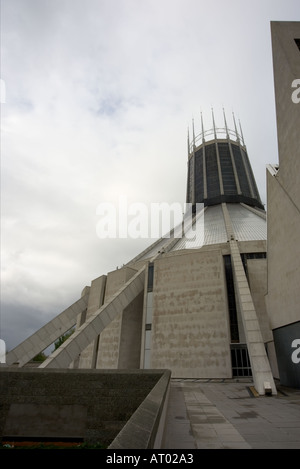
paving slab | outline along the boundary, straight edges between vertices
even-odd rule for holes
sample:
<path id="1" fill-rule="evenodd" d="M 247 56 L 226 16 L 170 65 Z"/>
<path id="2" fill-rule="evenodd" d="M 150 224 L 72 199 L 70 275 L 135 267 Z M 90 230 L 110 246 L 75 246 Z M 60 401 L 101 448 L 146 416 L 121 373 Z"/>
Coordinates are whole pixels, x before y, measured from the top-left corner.
<path id="1" fill-rule="evenodd" d="M 244 378 L 228 380 L 171 379 L 170 397 L 162 449 L 300 449 L 300 389 L 284 388 L 277 383 L 278 395 L 254 397 L 252 378 Z"/>

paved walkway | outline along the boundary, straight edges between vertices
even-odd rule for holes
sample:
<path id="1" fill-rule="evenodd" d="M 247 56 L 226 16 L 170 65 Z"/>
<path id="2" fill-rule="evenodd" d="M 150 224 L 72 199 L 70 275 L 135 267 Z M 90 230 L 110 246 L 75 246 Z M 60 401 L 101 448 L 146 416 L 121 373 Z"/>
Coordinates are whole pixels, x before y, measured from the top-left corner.
<path id="1" fill-rule="evenodd" d="M 162 449 L 289 449 L 300 449 L 300 390 L 285 388 L 278 386 L 278 396 L 263 396 L 255 397 L 253 393 L 253 382 L 249 379 L 233 380 L 204 380 L 172 379 L 165 431 Z"/>

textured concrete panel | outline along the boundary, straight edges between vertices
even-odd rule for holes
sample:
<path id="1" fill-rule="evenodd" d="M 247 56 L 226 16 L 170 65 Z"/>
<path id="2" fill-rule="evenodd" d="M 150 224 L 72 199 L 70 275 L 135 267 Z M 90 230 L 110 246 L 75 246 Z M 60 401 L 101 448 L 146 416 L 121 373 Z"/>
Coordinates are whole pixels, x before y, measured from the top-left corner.
<path id="1" fill-rule="evenodd" d="M 88 304 L 87 309 L 85 321 L 86 320 L 91 317 L 103 304 L 104 296 L 105 294 L 106 278 L 104 275 L 95 279 L 91 282 L 91 286 L 89 292 Z M 82 352 L 81 350 L 80 356 L 76 364 L 76 368 L 94 368 L 95 364 L 97 349 L 97 345 L 98 337 L 95 338 L 89 344 Z M 88 333 L 91 337 L 91 332 Z M 101 325 L 103 329 L 103 324 L 101 324 Z M 80 323 L 79 327 L 82 325 Z"/>
<path id="2" fill-rule="evenodd" d="M 299 309 L 300 299 L 300 270 L 299 266 L 300 252 L 300 206 L 295 205 L 278 179 L 267 172 L 268 204 L 268 293 L 266 299 L 269 318 L 273 329 L 298 321 L 300 317 Z"/>
<path id="3" fill-rule="evenodd" d="M 170 378 L 171 374 L 169 370 L 166 370 L 159 380 L 119 433 L 109 447 L 109 449 L 136 449 L 161 448 L 165 423 L 165 417 L 168 403 Z"/>
<path id="4" fill-rule="evenodd" d="M 292 98 L 292 93 L 297 89 L 292 86 L 294 80 L 300 79 L 300 71 L 299 50 L 294 40 L 300 37 L 300 21 L 295 22 L 271 22 L 272 49 L 273 55 L 274 83 L 275 90 L 276 112 L 278 141 L 279 159 L 279 168 L 278 177 L 289 195 L 299 209 L 300 203 L 299 177 L 300 169 L 300 152 L 299 139 L 300 117 L 300 103 L 295 103 Z"/>
<path id="5" fill-rule="evenodd" d="M 228 317 L 222 252 L 216 248 L 186 254 L 182 253 L 174 256 L 165 256 L 155 261 L 154 266 L 154 273 L 152 335 L 151 361 L 150 367 L 159 368 L 164 366 L 172 370 L 172 377 L 232 377 L 229 343 Z"/>
<path id="6" fill-rule="evenodd" d="M 118 291 L 136 272 L 136 270 L 126 267 L 113 271 L 108 274 L 105 296 L 105 302 L 114 297 L 114 303 L 117 310 L 109 309 L 106 311 L 108 322 L 105 329 L 101 332 L 99 343 L 96 367 L 103 369 L 117 369 L 119 361 L 119 351 L 122 323 L 122 317 L 123 311 L 128 305 L 133 295 L 128 289 L 123 296 L 116 295 Z"/>
<path id="7" fill-rule="evenodd" d="M 27 404 L 20 404 L 16 403 L 10 405 L 9 411 L 6 420 L 5 426 L 3 430 L 3 434 L 10 437 L 50 438 L 80 438 L 85 432 L 85 427 L 87 416 L 87 406 L 75 405 Z"/>
<path id="8" fill-rule="evenodd" d="M 108 315 L 112 321 L 121 314 L 114 303 L 117 297 L 110 297 L 112 298 L 97 311 L 89 317 L 85 323 L 64 343 L 40 365 L 40 368 L 66 368 L 76 359 L 78 355 L 72 346 L 72 342 L 75 341 L 79 347 L 80 353 L 88 344 L 86 340 L 88 336 L 95 338 L 103 331 L 105 326 L 101 318 L 102 312 L 108 312 Z M 127 307 L 135 298 L 135 293 L 137 290 L 140 294 L 143 290 L 144 268 L 143 268 L 133 276 L 118 292 L 118 296 L 121 296 L 127 300 Z M 134 294 L 127 294 L 132 284 L 136 285 L 136 289 L 134 289 Z M 112 352 L 116 354 L 118 353 L 118 348 L 113 348 Z M 112 366 L 112 368 L 116 368 L 117 366 Z M 89 334 L 85 334 L 87 330 Z"/>
<path id="9" fill-rule="evenodd" d="M 140 366 L 141 342 L 143 303 L 143 296 L 144 292 L 142 291 L 137 297 L 123 312 L 119 348 L 119 354 L 118 369 L 138 369 Z"/>
<path id="10" fill-rule="evenodd" d="M 27 440 L 52 438 L 62 441 L 67 438 L 80 439 L 89 443 L 100 443 L 106 446 L 110 444 L 149 394 L 153 388 L 156 405 L 151 415 L 149 412 L 139 424 L 152 425 L 151 433 L 140 431 L 139 435 L 145 434 L 140 441 L 145 449 L 155 436 L 160 418 L 161 405 L 164 400 L 170 374 L 163 370 L 131 371 L 126 372 L 122 371 L 100 370 L 48 370 L 24 368 L 11 368 L 7 367 L 0 370 L 0 437 L 7 439 L 16 437 Z M 163 377 L 163 386 L 156 387 Z"/>

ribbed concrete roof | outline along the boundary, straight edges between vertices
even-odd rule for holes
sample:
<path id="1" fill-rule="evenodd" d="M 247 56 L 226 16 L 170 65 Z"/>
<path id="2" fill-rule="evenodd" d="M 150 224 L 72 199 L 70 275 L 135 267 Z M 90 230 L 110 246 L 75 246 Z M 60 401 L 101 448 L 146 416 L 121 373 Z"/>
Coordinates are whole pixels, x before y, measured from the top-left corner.
<path id="1" fill-rule="evenodd" d="M 252 208 L 241 204 L 227 204 L 228 209 L 233 227 L 236 239 L 239 241 L 267 240 L 267 225 L 266 220 L 265 213 L 259 210 L 255 211 L 250 209 Z"/>
<path id="2" fill-rule="evenodd" d="M 222 204 L 206 207 L 204 213 L 199 215 L 194 225 L 185 231 L 184 237 L 178 238 L 178 241 L 174 240 L 174 244 L 169 251 L 176 251 L 184 249 L 198 249 L 204 245 L 210 245 L 222 243 L 226 243 L 228 239 L 224 220 Z M 267 232 L 266 213 L 262 210 L 253 208 L 246 205 L 237 203 L 238 204 L 226 204 L 235 236 L 238 241 L 244 241 L 267 240 Z M 171 237 L 167 237 L 161 239 L 154 243 L 139 256 L 135 260 L 147 259 L 153 256 L 159 251 L 167 247 Z"/>
<path id="3" fill-rule="evenodd" d="M 241 204 L 227 204 L 228 209 L 235 237 L 239 241 L 266 240 L 267 234 L 266 220 L 263 212 Z M 199 248 L 203 245 L 209 245 L 227 242 L 227 236 L 223 214 L 222 205 L 208 206 L 204 213 L 204 236 L 196 235 L 192 240 L 191 230 L 187 232 L 185 236 L 179 240 L 172 250 Z"/>

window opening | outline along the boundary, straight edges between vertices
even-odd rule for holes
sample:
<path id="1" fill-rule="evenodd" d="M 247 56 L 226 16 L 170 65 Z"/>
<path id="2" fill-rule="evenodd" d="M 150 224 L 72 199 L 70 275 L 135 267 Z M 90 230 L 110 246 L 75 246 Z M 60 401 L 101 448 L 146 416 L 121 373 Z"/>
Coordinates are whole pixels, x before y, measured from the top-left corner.
<path id="1" fill-rule="evenodd" d="M 231 342 L 239 342 L 239 335 L 238 324 L 236 304 L 235 295 L 234 282 L 232 268 L 231 259 L 231 255 L 225 255 L 224 258 L 225 272 L 227 292 L 228 303 L 229 317 L 230 326 Z"/>
<path id="2" fill-rule="evenodd" d="M 152 292 L 153 291 L 153 287 L 154 271 L 154 265 L 153 263 L 149 263 L 148 270 L 148 281 L 147 290 L 148 292 Z"/>
<path id="3" fill-rule="evenodd" d="M 247 344 L 231 344 L 231 355 L 232 367 L 233 377 L 252 376 L 251 365 L 247 348 Z"/>

